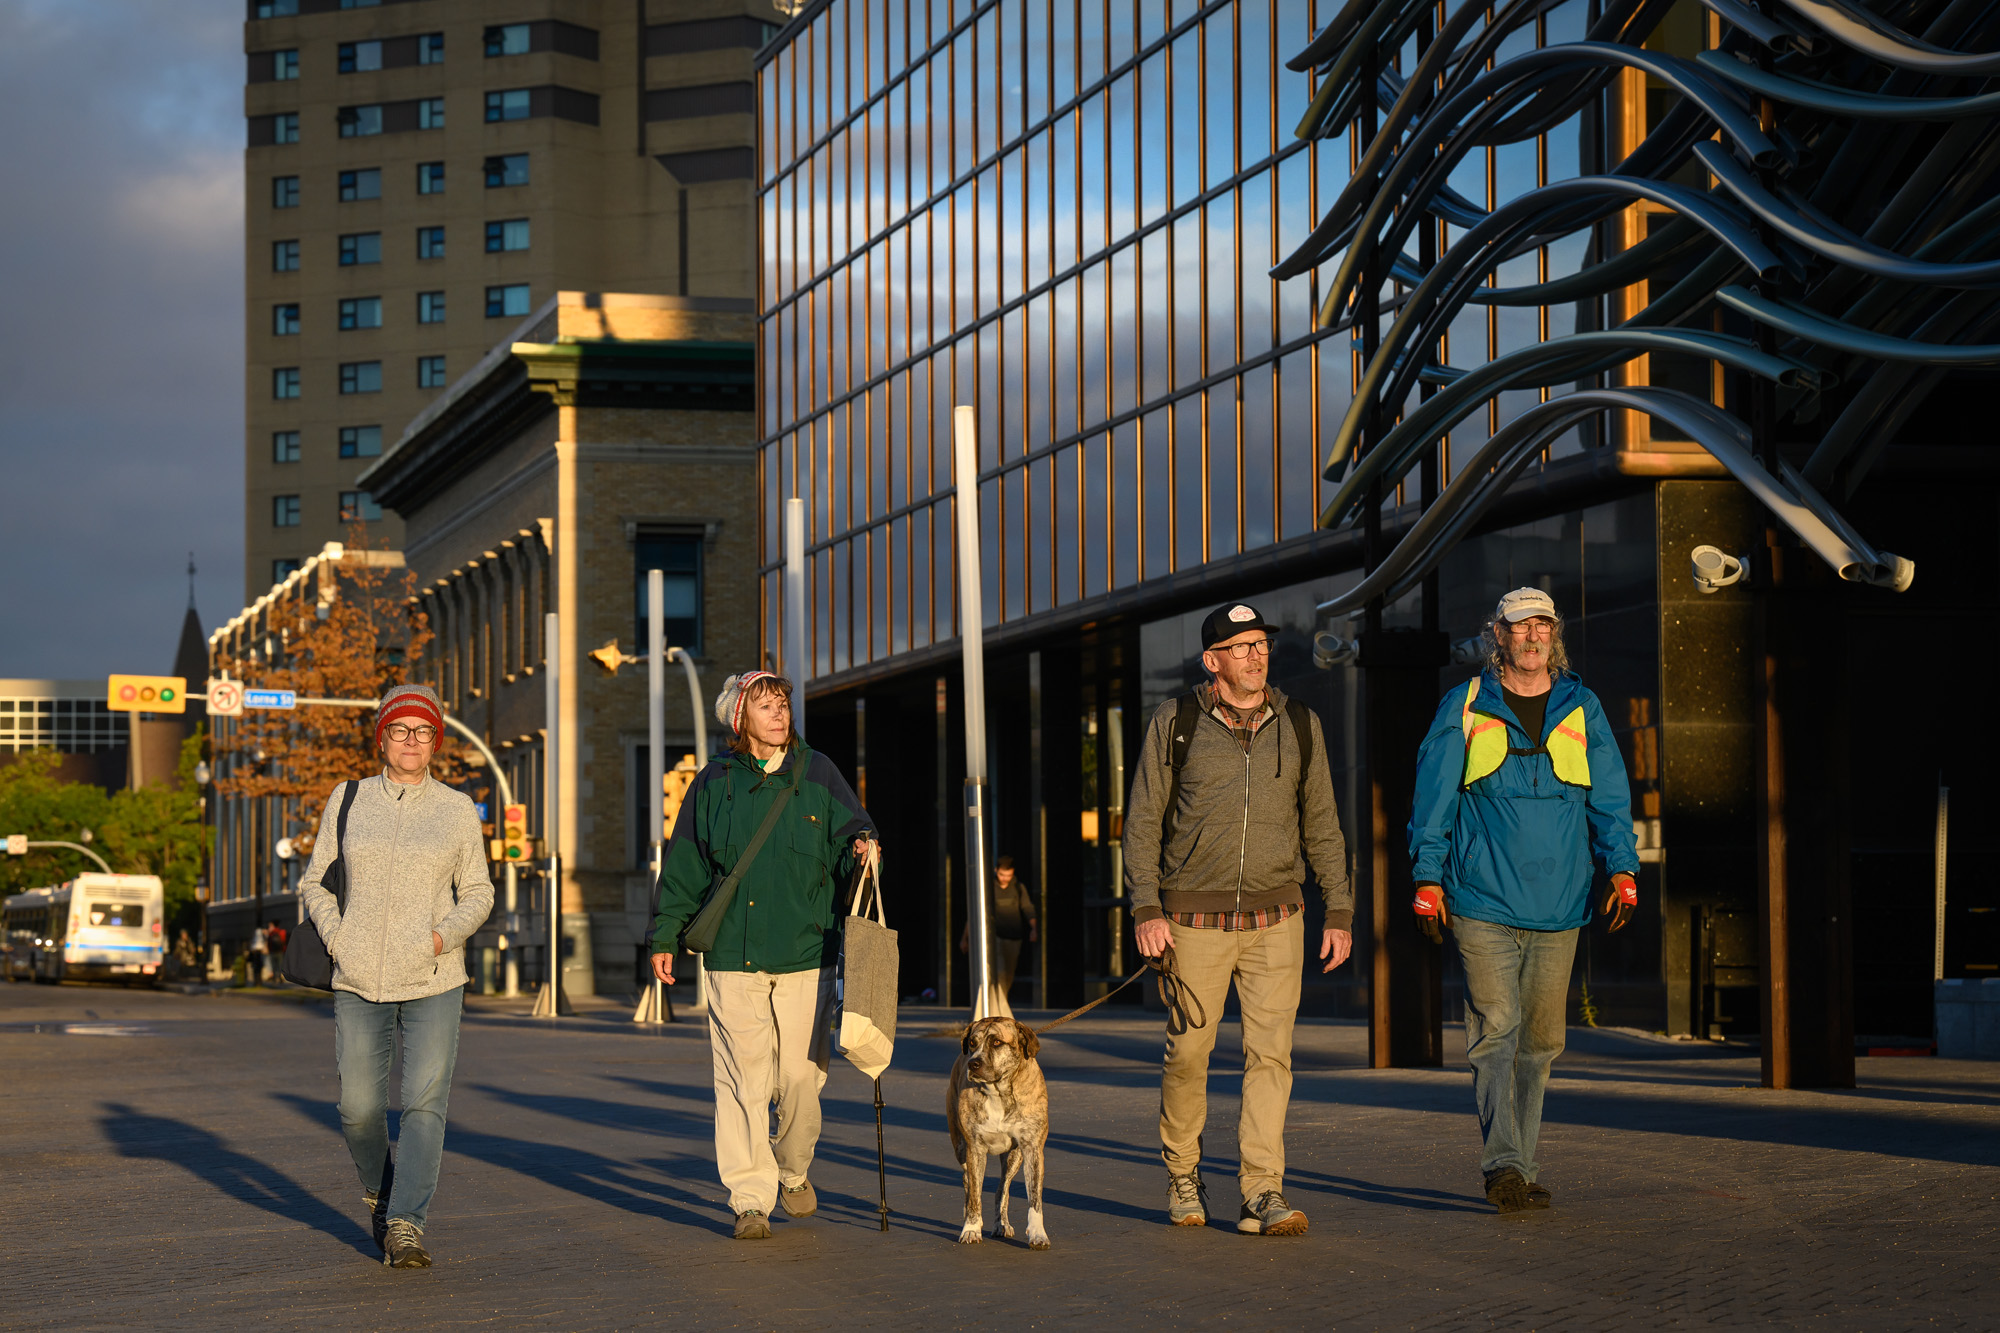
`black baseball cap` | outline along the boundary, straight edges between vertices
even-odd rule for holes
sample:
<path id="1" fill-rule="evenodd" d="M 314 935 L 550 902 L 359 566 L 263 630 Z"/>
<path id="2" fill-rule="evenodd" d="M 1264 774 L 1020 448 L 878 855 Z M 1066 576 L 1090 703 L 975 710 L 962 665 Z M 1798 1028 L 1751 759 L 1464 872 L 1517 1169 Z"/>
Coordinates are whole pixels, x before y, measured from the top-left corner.
<path id="1" fill-rule="evenodd" d="M 1261 630 L 1274 635 L 1280 627 L 1268 622 L 1257 609 L 1247 603 L 1237 602 L 1219 608 L 1206 617 L 1201 628 L 1201 645 L 1204 652 L 1215 644 L 1250 630 Z"/>

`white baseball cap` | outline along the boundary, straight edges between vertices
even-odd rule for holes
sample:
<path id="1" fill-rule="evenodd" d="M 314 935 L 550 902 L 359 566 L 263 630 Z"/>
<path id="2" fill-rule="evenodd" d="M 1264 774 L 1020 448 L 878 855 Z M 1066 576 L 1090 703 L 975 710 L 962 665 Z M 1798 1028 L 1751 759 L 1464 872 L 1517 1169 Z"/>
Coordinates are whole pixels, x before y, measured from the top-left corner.
<path id="1" fill-rule="evenodd" d="M 1522 587 L 1509 592 L 1500 599 L 1494 614 L 1495 621 L 1518 622 L 1537 616 L 1544 616 L 1553 621 L 1560 619 L 1552 598 L 1546 591 L 1530 587 Z"/>

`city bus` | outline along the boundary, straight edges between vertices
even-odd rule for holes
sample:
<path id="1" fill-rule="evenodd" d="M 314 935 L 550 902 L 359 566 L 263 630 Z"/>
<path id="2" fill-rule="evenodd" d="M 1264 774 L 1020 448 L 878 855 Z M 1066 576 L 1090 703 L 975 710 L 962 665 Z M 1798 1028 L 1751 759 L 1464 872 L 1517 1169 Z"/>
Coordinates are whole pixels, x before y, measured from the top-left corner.
<path id="1" fill-rule="evenodd" d="M 60 885 L 27 891 L 4 901 L 8 980 L 25 976 L 51 985 L 67 978 L 114 980 L 150 984 L 159 977 L 164 951 L 164 902 L 162 881 L 156 876 L 88 873 Z"/>

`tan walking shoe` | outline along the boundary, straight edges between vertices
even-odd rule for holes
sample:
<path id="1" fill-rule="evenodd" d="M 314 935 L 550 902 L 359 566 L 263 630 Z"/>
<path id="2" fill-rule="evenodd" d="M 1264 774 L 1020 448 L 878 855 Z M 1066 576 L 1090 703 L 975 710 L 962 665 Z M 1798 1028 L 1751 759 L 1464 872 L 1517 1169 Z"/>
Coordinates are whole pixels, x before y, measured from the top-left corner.
<path id="1" fill-rule="evenodd" d="M 768 1218 L 763 1211 L 751 1209 L 737 1215 L 734 1228 L 734 1238 L 738 1240 L 753 1240 L 770 1238 L 772 1234 Z"/>
<path id="2" fill-rule="evenodd" d="M 817 1200 L 816 1191 L 809 1181 L 802 1181 L 796 1186 L 786 1186 L 781 1189 L 780 1202 L 786 1213 L 793 1218 L 811 1217 L 817 1210 Z"/>

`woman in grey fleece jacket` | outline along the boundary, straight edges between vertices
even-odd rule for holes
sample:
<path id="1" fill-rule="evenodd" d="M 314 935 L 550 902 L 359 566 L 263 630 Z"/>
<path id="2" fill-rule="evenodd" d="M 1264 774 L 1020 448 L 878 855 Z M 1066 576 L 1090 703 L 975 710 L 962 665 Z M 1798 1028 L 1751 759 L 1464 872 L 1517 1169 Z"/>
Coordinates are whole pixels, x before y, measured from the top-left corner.
<path id="1" fill-rule="evenodd" d="M 422 1231 L 437 1183 L 466 974 L 462 947 L 488 916 L 494 900 L 481 825 L 470 798 L 431 779 L 428 768 L 443 730 L 442 706 L 428 686 L 399 686 L 387 693 L 378 709 L 375 735 L 385 763 L 380 776 L 337 785 L 328 799 L 310 862 L 301 880 L 300 895 L 332 958 L 341 1123 L 386 1264 L 396 1267 L 429 1267 Z M 403 1046 L 400 1171 L 391 1155 L 386 1118 L 389 1073 L 399 1027 Z M 337 813 L 350 785 L 356 788 L 340 847 L 347 885 L 345 910 L 321 881 L 335 854 Z"/>

